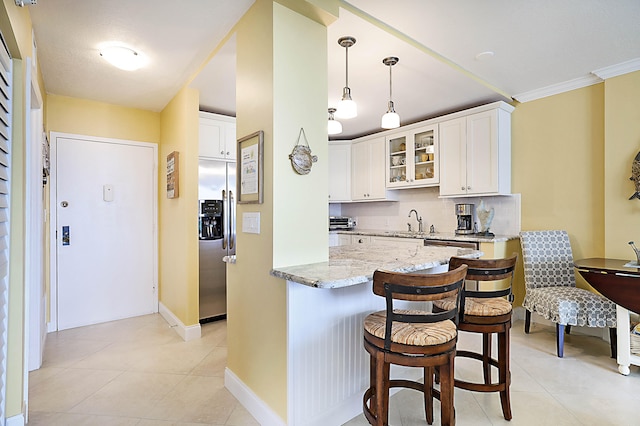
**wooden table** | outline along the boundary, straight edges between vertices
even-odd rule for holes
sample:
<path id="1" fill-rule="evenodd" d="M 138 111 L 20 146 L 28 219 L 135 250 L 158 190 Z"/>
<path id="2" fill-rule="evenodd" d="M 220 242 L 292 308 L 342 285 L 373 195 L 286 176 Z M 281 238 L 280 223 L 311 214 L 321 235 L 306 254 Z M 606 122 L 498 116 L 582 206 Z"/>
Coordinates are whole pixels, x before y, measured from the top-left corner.
<path id="1" fill-rule="evenodd" d="M 640 356 L 630 354 L 630 331 L 629 311 L 640 312 L 640 267 L 632 266 L 624 266 L 631 262 L 627 260 L 600 258 L 589 258 L 575 261 L 574 265 L 587 282 L 603 295 L 617 304 L 617 356 L 618 368 L 621 374 L 626 375 L 630 374 L 629 365 L 640 365 Z"/>

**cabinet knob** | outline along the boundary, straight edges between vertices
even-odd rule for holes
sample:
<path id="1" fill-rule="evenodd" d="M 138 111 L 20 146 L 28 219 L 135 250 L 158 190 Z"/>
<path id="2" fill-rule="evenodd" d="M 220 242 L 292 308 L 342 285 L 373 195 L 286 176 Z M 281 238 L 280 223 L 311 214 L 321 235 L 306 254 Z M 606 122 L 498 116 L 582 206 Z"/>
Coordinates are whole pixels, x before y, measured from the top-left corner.
<path id="1" fill-rule="evenodd" d="M 461 190 L 465 190 L 465 187 L 463 186 L 462 185 Z"/>
<path id="2" fill-rule="evenodd" d="M 224 155 L 224 151 L 221 151 L 220 154 L 223 155 Z"/>
<path id="3" fill-rule="evenodd" d="M 230 156 L 230 152 L 226 152 L 227 157 L 229 154 Z"/>
<path id="4" fill-rule="evenodd" d="M 467 186 L 467 190 L 471 190 L 471 187 L 469 186 Z"/>

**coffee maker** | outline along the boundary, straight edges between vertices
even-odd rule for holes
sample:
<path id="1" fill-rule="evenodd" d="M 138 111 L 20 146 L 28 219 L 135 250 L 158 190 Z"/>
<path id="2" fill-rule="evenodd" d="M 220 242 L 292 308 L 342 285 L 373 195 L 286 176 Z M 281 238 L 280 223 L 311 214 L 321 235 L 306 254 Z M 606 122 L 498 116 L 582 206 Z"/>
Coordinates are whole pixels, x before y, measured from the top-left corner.
<path id="1" fill-rule="evenodd" d="M 459 235 L 471 234 L 475 233 L 474 224 L 474 204 L 455 204 L 455 212 L 457 216 L 457 228 L 454 234 Z"/>

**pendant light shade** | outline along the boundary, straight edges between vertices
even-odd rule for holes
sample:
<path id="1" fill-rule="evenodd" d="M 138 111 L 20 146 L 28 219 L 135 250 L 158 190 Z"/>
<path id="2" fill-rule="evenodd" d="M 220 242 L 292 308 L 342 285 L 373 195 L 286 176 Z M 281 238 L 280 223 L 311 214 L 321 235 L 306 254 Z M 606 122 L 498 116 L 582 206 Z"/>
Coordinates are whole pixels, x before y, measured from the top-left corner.
<path id="1" fill-rule="evenodd" d="M 348 48 L 354 45 L 356 41 L 355 37 L 348 36 L 339 38 L 338 43 L 340 46 L 345 47 L 346 57 L 346 71 L 345 86 L 343 89 L 343 94 L 342 99 L 338 104 L 335 115 L 339 118 L 347 119 L 357 117 L 357 106 L 351 97 L 351 91 L 348 85 Z"/>
<path id="2" fill-rule="evenodd" d="M 328 134 L 330 135 L 334 135 L 342 133 L 342 124 L 334 118 L 334 114 L 337 110 L 334 108 L 329 108 L 328 111 L 329 115 L 328 122 Z"/>
<path id="3" fill-rule="evenodd" d="M 400 60 L 396 57 L 387 57 L 382 61 L 385 65 L 389 66 L 389 93 L 388 109 L 386 113 L 382 116 L 381 123 L 381 128 L 387 129 L 398 128 L 400 125 L 400 119 L 399 115 L 395 112 L 394 105 L 392 98 L 392 67 Z"/>

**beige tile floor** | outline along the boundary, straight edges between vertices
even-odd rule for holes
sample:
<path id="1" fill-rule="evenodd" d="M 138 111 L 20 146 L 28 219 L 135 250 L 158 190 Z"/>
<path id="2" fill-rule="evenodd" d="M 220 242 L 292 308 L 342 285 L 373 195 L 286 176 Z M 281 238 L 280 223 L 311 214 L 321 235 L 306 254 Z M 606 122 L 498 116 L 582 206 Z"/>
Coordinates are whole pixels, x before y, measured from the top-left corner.
<path id="1" fill-rule="evenodd" d="M 632 366 L 630 376 L 619 375 L 615 360 L 610 357 L 610 345 L 599 338 L 573 333 L 566 337 L 564 359 L 557 358 L 555 354 L 555 328 L 538 324 L 532 324 L 530 334 L 525 336 L 522 321 L 517 321 L 512 328 L 511 361 L 512 382 L 511 391 L 512 421 L 507 421 L 503 419 L 498 393 L 474 393 L 455 389 L 456 424 L 460 426 L 469 425 L 529 425 L 533 426 L 560 425 L 598 425 L 625 426 L 640 425 L 640 368 Z M 414 391 L 402 390 L 390 399 L 390 424 L 406 426 L 425 425 L 421 395 Z M 481 374 L 478 361 L 456 358 L 456 377 L 481 382 Z M 458 348 L 476 349 L 482 345 L 476 334 L 462 332 L 459 339 Z M 368 425 L 362 414 L 344 425 L 355 426 Z M 439 406 L 437 402 L 434 407 L 434 424 L 439 424 Z"/>
<path id="2" fill-rule="evenodd" d="M 226 325 L 225 321 L 206 324 L 202 327 L 202 339 L 185 342 L 156 314 L 48 334 L 42 369 L 30 373 L 29 400 L 29 426 L 90 425 L 187 426 L 208 425 L 253 426 L 258 424 L 224 387 L 223 378 L 226 359 Z M 455 398 L 457 425 L 639 425 L 640 369 L 632 366 L 630 376 L 619 375 L 614 359 L 610 359 L 608 344 L 597 338 L 576 334 L 567 337 L 564 359 L 556 358 L 553 328 L 533 323 L 531 335 L 524 335 L 521 322 L 516 322 L 512 332 L 512 399 L 513 421 L 507 422 L 503 419 L 497 394 L 476 394 L 456 389 Z M 398 426 L 425 425 L 422 400 L 419 393 L 405 389 L 391 398 L 391 424 Z M 470 379 L 479 379 L 475 361 L 457 360 L 456 375 Z M 479 343 L 475 335 L 461 334 L 459 347 L 471 348 Z M 361 414 L 348 422 L 346 426 L 367 425 Z M 435 425 L 440 423 L 437 403 Z"/>
<path id="3" fill-rule="evenodd" d="M 224 387 L 224 370 L 226 362 L 226 321 L 221 321 L 202 325 L 202 339 L 184 342 L 159 314 L 155 314 L 51 333 L 47 337 L 42 368 L 29 374 L 29 426 L 36 425 L 56 426 L 83 425 L 191 426 L 204 425 L 254 426 L 259 425 Z"/>

